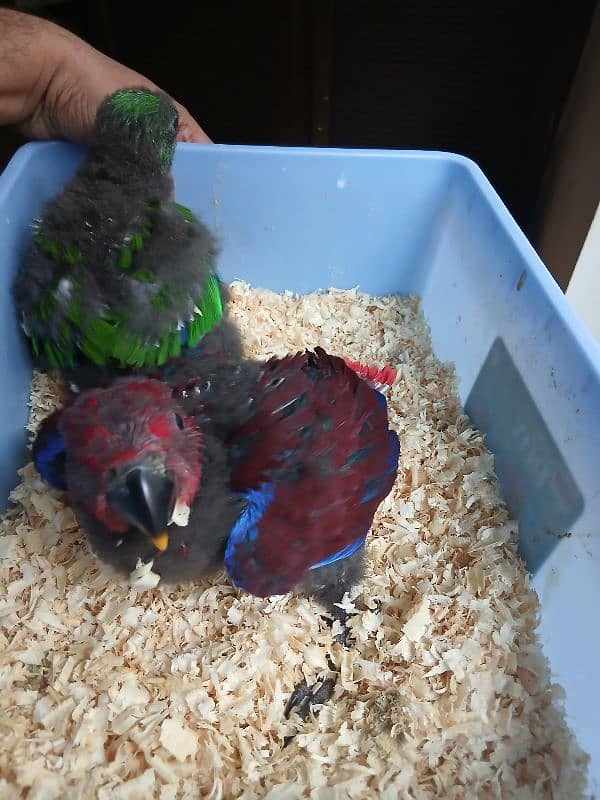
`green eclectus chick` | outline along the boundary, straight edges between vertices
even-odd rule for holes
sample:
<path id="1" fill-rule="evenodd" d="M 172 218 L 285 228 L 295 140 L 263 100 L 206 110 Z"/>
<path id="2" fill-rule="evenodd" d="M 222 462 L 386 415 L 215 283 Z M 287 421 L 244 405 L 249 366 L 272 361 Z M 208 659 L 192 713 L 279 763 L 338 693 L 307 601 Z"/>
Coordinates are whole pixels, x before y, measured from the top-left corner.
<path id="1" fill-rule="evenodd" d="M 220 282 L 215 265 L 220 250 L 211 233 L 190 209 L 174 202 L 171 170 L 179 121 L 176 109 L 167 94 L 142 88 L 125 88 L 105 98 L 98 111 L 90 143 L 76 171 L 63 189 L 46 204 L 13 285 L 13 295 L 23 329 L 28 337 L 38 366 L 57 370 L 76 383 L 79 370 L 86 374 L 85 385 L 97 383 L 109 373 L 126 374 L 144 368 L 160 367 L 223 327 L 227 330 L 226 345 L 239 350 L 239 335 L 227 316 L 225 287 Z"/>

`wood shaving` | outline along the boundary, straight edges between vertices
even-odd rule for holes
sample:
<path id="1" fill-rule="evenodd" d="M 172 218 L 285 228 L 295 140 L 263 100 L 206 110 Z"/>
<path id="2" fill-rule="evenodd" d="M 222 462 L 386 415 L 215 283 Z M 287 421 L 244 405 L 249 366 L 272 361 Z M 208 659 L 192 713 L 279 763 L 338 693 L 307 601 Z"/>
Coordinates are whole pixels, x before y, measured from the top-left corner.
<path id="1" fill-rule="evenodd" d="M 405 635 L 410 641 L 415 642 L 419 641 L 425 634 L 429 625 L 432 621 L 429 609 L 429 597 L 425 596 L 417 605 L 413 612 L 409 615 L 402 628 Z"/>
<path id="2" fill-rule="evenodd" d="M 391 422 L 401 439 L 401 466 L 395 488 L 379 509 L 367 544 L 368 576 L 361 592 L 345 601 L 347 608 L 368 608 L 350 617 L 354 645 L 347 651 L 335 643 L 316 603 L 300 597 L 254 598 L 234 589 L 223 575 L 174 589 L 129 587 L 93 558 L 73 515 L 60 494 L 45 487 L 30 462 L 23 467 L 0 530 L 0 798 L 96 798 L 100 800 L 260 798 L 384 798 L 485 800 L 495 798 L 576 800 L 584 795 L 587 761 L 565 724 L 561 689 L 553 684 L 537 635 L 539 606 L 515 547 L 517 529 L 499 498 L 491 454 L 459 403 L 453 366 L 436 360 L 418 297 L 370 297 L 355 290 L 306 295 L 276 294 L 236 282 L 233 286 L 233 315 L 241 326 L 249 354 L 265 357 L 319 344 L 342 356 L 397 368 L 397 380 L 387 392 Z M 302 726 L 285 750 L 283 739 L 297 728 L 283 718 L 284 703 L 304 675 L 310 684 L 328 674 L 329 653 L 340 672 L 333 698 Z M 30 431 L 61 401 L 61 388 L 39 372 L 33 377 Z"/>
<path id="3" fill-rule="evenodd" d="M 156 587 L 160 581 L 160 574 L 152 572 L 153 561 L 142 563 L 141 559 L 138 559 L 135 569 L 130 573 L 129 580 L 130 585 L 134 588 L 143 589 L 151 589 Z"/>

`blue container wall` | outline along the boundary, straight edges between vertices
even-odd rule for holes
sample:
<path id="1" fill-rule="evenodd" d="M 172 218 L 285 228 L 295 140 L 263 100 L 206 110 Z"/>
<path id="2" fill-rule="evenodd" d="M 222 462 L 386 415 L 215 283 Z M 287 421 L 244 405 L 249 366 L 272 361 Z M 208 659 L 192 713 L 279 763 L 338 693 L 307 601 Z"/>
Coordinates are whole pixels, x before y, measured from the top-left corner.
<path id="1" fill-rule="evenodd" d="M 222 240 L 221 266 L 226 279 L 245 278 L 278 291 L 289 288 L 302 293 L 330 286 L 350 287 L 359 284 L 368 292 L 419 291 L 424 277 L 419 267 L 431 243 L 436 217 L 442 213 L 447 188 L 455 166 L 444 157 L 404 159 L 393 169 L 386 155 L 349 159 L 347 152 L 314 150 L 307 159 L 307 151 L 262 148 L 260 157 L 253 148 L 223 148 L 219 158 L 202 160 L 190 148 L 179 151 L 174 168 L 178 199 L 195 207 Z"/>
<path id="2" fill-rule="evenodd" d="M 224 279 L 241 278 L 270 289 L 304 292 L 336 286 L 378 293 L 420 293 L 437 356 L 456 364 L 462 399 L 475 424 L 485 431 L 508 506 L 519 519 L 522 553 L 531 571 L 542 604 L 541 633 L 554 675 L 567 691 L 567 710 L 581 744 L 594 758 L 594 776 L 600 759 L 599 706 L 591 694 L 600 644 L 593 618 L 600 603 L 600 561 L 598 527 L 600 514 L 600 356 L 597 348 L 479 169 L 466 159 L 441 153 L 326 150 L 179 145 L 173 169 L 178 200 L 192 207 L 222 240 L 220 263 Z M 30 234 L 30 220 L 73 171 L 82 151 L 62 142 L 27 145 L 15 157 L 0 180 L 0 233 L 6 290 L 2 295 L 0 368 L 5 378 L 0 397 L 0 445 L 4 458 L 0 497 L 4 500 L 17 481 L 16 469 L 23 464 L 30 368 L 13 313 L 7 285 Z"/>

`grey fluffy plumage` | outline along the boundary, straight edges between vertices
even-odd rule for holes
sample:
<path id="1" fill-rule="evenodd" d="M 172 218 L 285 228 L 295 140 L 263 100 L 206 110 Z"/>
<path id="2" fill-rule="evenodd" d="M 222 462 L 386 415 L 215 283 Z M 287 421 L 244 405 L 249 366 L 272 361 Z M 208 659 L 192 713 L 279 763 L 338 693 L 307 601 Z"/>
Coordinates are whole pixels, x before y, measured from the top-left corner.
<path id="1" fill-rule="evenodd" d="M 204 430 L 210 432 L 226 444 L 228 436 L 248 419 L 252 412 L 253 397 L 257 379 L 262 367 L 262 363 L 251 359 L 237 359 L 223 358 L 221 354 L 203 353 L 191 355 L 170 366 L 161 378 L 174 388 L 174 395 L 178 403 L 189 416 L 195 417 Z M 232 454 L 228 448 L 228 459 Z"/>
<path id="2" fill-rule="evenodd" d="M 100 106 L 90 145 L 69 182 L 42 209 L 41 220 L 12 286 L 16 308 L 27 332 L 43 345 L 47 340 L 63 351 L 78 351 L 83 341 L 80 323 L 73 322 L 72 301 L 76 293 L 84 324 L 93 318 L 121 317 L 124 331 L 138 338 L 146 346 L 151 346 L 191 320 L 209 275 L 215 275 L 219 244 L 209 230 L 199 219 L 172 201 L 173 183 L 170 170 L 177 128 L 177 113 L 168 96 L 158 92 L 159 107 L 151 123 L 127 117 L 118 118 L 109 98 Z M 53 366 L 42 348 L 39 355 L 43 366 Z M 166 301 L 157 307 L 159 291 L 169 291 Z M 132 264 L 123 268 L 129 253 Z M 63 347 L 66 330 L 68 343 Z"/>

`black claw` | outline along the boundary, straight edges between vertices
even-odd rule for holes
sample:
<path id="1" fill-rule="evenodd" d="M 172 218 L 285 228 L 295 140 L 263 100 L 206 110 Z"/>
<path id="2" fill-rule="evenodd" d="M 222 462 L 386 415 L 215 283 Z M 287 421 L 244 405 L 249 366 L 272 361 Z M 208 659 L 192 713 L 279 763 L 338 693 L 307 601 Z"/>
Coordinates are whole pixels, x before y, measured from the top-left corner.
<path id="1" fill-rule="evenodd" d="M 348 641 L 350 634 L 350 629 L 346 626 L 344 626 L 341 632 L 333 637 L 334 642 L 342 644 L 342 646 L 347 647 L 348 645 Z"/>
<path id="2" fill-rule="evenodd" d="M 323 681 L 320 687 L 313 693 L 309 702 L 310 706 L 325 703 L 331 698 L 336 684 L 336 678 L 330 677 Z"/>
<path id="3" fill-rule="evenodd" d="M 284 717 L 288 719 L 293 708 L 298 705 L 304 703 L 310 694 L 310 690 L 305 679 L 303 679 L 294 689 L 286 705 L 284 712 Z"/>
<path id="4" fill-rule="evenodd" d="M 307 718 L 312 709 L 312 694 L 304 700 L 304 701 L 298 708 L 297 713 L 300 718 L 302 722 L 306 722 Z"/>
<path id="5" fill-rule="evenodd" d="M 285 707 L 284 718 L 288 720 L 293 710 L 303 722 L 305 722 L 314 705 L 321 705 L 331 699 L 334 691 L 337 678 L 332 676 L 315 683 L 309 688 L 305 678 L 295 687 Z M 343 630 L 334 637 L 334 641 L 340 642 L 346 647 L 351 632 L 347 625 L 348 617 L 353 616 L 338 606 L 332 606 L 330 610 L 330 615 L 322 615 L 322 618 L 331 628 L 336 619 L 340 621 Z M 338 671 L 329 654 L 327 654 L 327 662 L 330 672 L 337 673 Z M 284 737 L 283 748 L 287 747 L 297 733 Z"/>
<path id="6" fill-rule="evenodd" d="M 317 689 L 309 688 L 304 678 L 293 691 L 286 705 L 284 712 L 284 717 L 288 719 L 293 709 L 295 708 L 302 721 L 305 722 L 314 705 L 319 705 L 328 701 L 332 697 L 336 682 L 336 677 L 328 677 L 322 681 Z M 296 734 L 294 734 L 284 737 L 283 748 L 287 747 Z M 328 657 L 328 664 L 331 669 L 335 669 L 329 656 Z M 317 686 L 316 682 L 313 687 Z"/>
<path id="7" fill-rule="evenodd" d="M 333 637 L 333 641 L 340 643 L 345 647 L 348 647 L 348 642 L 351 632 L 347 624 L 349 618 L 357 613 L 357 612 L 350 614 L 342 608 L 334 607 L 332 625 L 335 620 L 339 621 L 342 628 L 341 632 Z"/>

